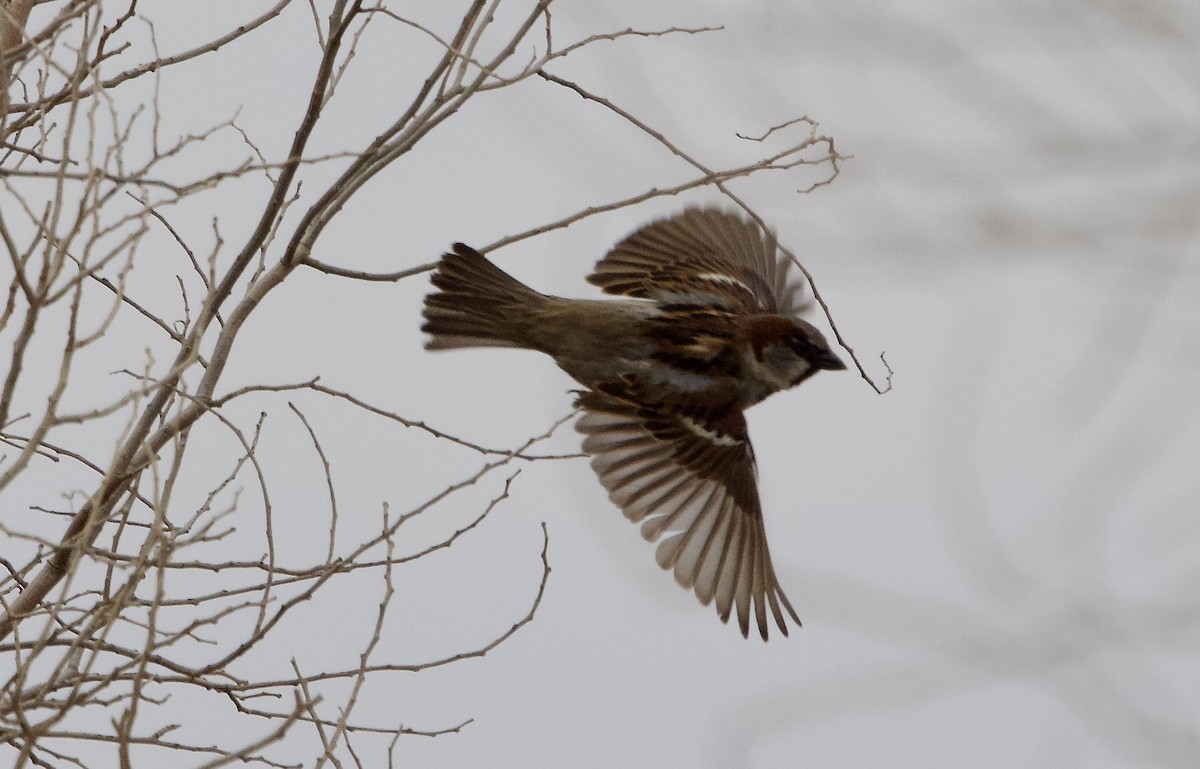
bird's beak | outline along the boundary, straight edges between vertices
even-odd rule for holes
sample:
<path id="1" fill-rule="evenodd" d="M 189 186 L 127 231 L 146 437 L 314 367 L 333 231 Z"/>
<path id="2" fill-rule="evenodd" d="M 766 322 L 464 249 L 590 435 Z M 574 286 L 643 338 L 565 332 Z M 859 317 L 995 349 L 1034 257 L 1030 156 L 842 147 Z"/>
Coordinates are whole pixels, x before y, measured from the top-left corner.
<path id="1" fill-rule="evenodd" d="M 844 370 L 847 368 L 845 363 L 835 354 L 831 351 L 825 351 L 815 362 L 816 368 L 827 370 Z"/>

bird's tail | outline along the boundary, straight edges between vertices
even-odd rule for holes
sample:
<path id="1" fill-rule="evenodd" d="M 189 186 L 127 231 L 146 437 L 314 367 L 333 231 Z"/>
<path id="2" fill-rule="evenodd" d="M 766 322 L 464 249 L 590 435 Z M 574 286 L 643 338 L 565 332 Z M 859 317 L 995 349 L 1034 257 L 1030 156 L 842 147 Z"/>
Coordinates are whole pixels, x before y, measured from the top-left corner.
<path id="1" fill-rule="evenodd" d="M 512 347 L 526 347 L 534 311 L 547 300 L 545 296 L 529 288 L 494 265 L 477 251 L 461 243 L 455 243 L 452 252 L 444 254 L 430 280 L 438 290 L 426 298 L 423 314 L 426 321 L 421 328 L 433 337 L 424 346 L 431 350 L 487 346 Z"/>

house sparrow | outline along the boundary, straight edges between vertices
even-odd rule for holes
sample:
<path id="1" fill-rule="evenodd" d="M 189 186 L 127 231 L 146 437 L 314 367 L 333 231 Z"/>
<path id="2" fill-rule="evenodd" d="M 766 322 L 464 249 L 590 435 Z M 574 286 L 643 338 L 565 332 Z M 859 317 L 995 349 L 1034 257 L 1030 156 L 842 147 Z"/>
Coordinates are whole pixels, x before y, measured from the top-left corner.
<path id="1" fill-rule="evenodd" d="M 694 208 L 642 227 L 617 244 L 597 265 L 587 281 L 626 300 L 575 300 L 543 295 L 522 284 L 461 242 L 441 258 L 431 282 L 439 290 L 425 299 L 423 330 L 432 335 L 427 350 L 490 346 L 534 349 L 545 353 L 585 388 L 576 403 L 585 412 L 576 425 L 593 468 L 613 501 L 657 547 L 657 562 L 706 605 L 714 599 L 720 619 L 727 622 L 735 604 L 742 635 L 748 637 L 752 606 L 761 638 L 768 636 L 767 606 L 784 636 L 788 634 L 784 611 L 798 625 L 800 620 L 779 585 L 769 555 L 757 487 L 755 462 L 743 410 L 777 391 L 794 387 L 819 371 L 846 368 L 817 329 L 798 317 L 801 285 L 772 235 L 740 216 L 714 208 Z"/>

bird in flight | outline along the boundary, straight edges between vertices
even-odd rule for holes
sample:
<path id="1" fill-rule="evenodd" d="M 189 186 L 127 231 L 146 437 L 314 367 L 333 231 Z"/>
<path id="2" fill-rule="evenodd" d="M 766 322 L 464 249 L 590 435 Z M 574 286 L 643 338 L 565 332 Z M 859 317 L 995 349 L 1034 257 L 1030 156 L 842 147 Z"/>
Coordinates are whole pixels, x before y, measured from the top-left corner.
<path id="1" fill-rule="evenodd" d="M 541 294 L 508 275 L 472 248 L 459 243 L 443 255 L 431 279 L 437 291 L 426 298 L 422 330 L 430 334 L 427 350 L 491 346 L 533 349 L 550 355 L 560 367 L 584 387 L 576 403 L 584 411 L 577 423 L 583 449 L 610 498 L 656 547 L 657 562 L 706 605 L 713 602 L 723 623 L 735 609 L 742 636 L 748 636 L 752 615 L 762 639 L 768 639 L 768 609 L 781 633 L 788 635 L 785 614 L 801 624 L 778 582 L 767 547 L 754 455 L 742 411 L 778 391 L 794 387 L 821 370 L 845 369 L 818 329 L 800 318 L 801 282 L 772 235 L 754 222 L 718 208 L 693 208 L 648 224 L 621 240 L 596 266 L 588 281 L 622 300 L 568 299 Z"/>

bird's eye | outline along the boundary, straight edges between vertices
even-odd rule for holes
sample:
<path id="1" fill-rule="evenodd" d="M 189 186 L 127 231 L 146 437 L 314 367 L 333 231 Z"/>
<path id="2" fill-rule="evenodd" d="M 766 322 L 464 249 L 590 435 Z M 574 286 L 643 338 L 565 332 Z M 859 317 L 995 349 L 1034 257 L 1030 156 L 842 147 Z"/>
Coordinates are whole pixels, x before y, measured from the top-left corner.
<path id="1" fill-rule="evenodd" d="M 811 346 L 806 339 L 799 336 L 793 336 L 787 340 L 787 345 L 793 352 L 802 357 L 804 357 L 807 350 L 811 348 Z"/>

